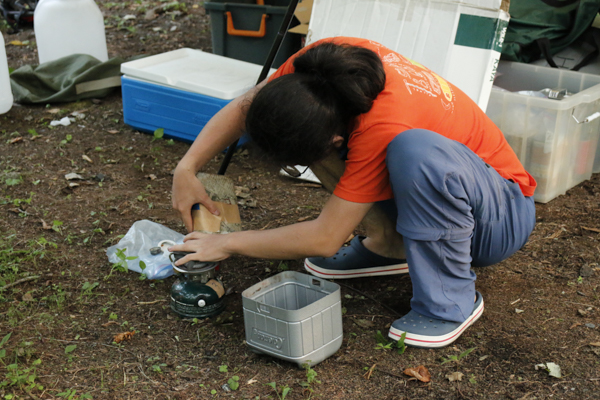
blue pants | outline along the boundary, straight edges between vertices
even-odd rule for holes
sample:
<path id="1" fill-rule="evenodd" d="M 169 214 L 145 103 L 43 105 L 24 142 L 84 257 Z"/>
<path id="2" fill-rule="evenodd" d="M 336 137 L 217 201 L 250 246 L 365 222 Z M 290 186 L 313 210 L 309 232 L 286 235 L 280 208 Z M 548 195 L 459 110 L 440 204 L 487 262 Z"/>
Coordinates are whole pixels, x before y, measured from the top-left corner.
<path id="1" fill-rule="evenodd" d="M 428 130 L 412 129 L 400 134 L 389 143 L 387 150 L 386 162 L 394 195 L 397 217 L 396 229 L 403 236 L 413 288 L 412 309 L 426 316 L 450 321 L 463 322 L 472 313 L 475 297 L 475 282 L 476 276 L 471 267 L 488 266 L 504 260 L 520 249 L 526 243 L 535 223 L 535 205 L 532 197 L 524 197 L 517 183 L 503 178 L 465 145 Z"/>

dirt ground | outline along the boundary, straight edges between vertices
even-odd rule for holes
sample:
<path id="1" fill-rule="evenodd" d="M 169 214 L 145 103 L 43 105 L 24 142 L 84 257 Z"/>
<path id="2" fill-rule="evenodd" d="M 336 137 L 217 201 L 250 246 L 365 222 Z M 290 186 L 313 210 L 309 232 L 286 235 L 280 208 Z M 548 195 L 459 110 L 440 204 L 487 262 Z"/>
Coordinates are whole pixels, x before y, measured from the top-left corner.
<path id="1" fill-rule="evenodd" d="M 303 271 L 302 260 L 255 260 L 236 256 L 222 263 L 222 279 L 228 291 L 226 312 L 217 318 L 199 320 L 181 319 L 170 311 L 168 300 L 173 277 L 161 281 L 141 280 L 139 274 L 115 271 L 104 253 L 138 220 L 149 219 L 183 233 L 185 229 L 171 209 L 170 190 L 173 170 L 189 144 L 154 138 L 124 125 L 120 90 L 107 97 L 65 104 L 17 105 L 0 117 L 0 391 L 4 399 L 193 399 L 231 398 L 236 399 L 600 399 L 600 173 L 547 204 L 537 204 L 537 225 L 527 245 L 507 261 L 478 271 L 477 287 L 487 303 L 484 316 L 451 346 L 437 350 L 407 349 L 404 355 L 376 343 L 377 330 L 386 334 L 391 322 L 408 311 L 411 294 L 410 277 L 400 276 L 341 281 L 344 339 L 339 351 L 309 371 L 277 359 L 252 353 L 245 343 L 241 291 L 285 269 Z M 210 23 L 201 3 L 171 3 L 142 0 L 118 3 L 98 0 L 105 17 L 110 57 L 159 53 L 187 46 L 211 52 Z M 266 229 L 315 217 L 328 196 L 327 192 L 278 175 L 278 168 L 265 162 L 251 146 L 235 155 L 227 173 L 255 202 L 240 207 L 244 229 Z M 38 63 L 34 34 L 30 28 L 11 35 L 2 26 L 10 68 Z M 430 371 L 432 381 L 425 383 L 403 374 L 404 369 L 422 365 Z M 80 111 L 85 116 L 69 126 L 50 127 L 49 122 Z M 537 364 L 558 364 L 563 374 L 559 379 Z M 204 170 L 216 173 L 222 157 L 217 157 Z M 116 344 L 115 334 L 135 332 L 130 339 Z M 83 179 L 69 182 L 64 175 L 78 173 Z M 153 18 L 145 18 L 149 10 L 155 10 Z"/>

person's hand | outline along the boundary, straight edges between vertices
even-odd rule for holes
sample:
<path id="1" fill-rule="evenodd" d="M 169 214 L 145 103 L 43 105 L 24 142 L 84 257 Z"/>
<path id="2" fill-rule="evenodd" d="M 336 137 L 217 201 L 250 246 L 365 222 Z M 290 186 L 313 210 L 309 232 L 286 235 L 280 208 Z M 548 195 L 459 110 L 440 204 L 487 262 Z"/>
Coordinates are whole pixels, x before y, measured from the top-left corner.
<path id="1" fill-rule="evenodd" d="M 230 234 L 208 234 L 197 232 L 193 232 L 185 236 L 183 244 L 173 246 L 168 249 L 170 251 L 178 251 L 193 252 L 178 260 L 175 265 L 179 266 L 193 260 L 207 262 L 221 261 L 232 255 L 225 250 L 225 246 L 227 238 Z"/>
<path id="2" fill-rule="evenodd" d="M 174 174 L 172 190 L 172 202 L 173 208 L 179 212 L 181 218 L 186 228 L 190 233 L 193 229 L 191 210 L 193 205 L 199 203 L 205 206 L 213 214 L 218 215 L 219 213 L 214 202 L 209 198 L 203 185 L 196 177 L 195 173 L 191 170 L 180 165 L 176 169 Z"/>

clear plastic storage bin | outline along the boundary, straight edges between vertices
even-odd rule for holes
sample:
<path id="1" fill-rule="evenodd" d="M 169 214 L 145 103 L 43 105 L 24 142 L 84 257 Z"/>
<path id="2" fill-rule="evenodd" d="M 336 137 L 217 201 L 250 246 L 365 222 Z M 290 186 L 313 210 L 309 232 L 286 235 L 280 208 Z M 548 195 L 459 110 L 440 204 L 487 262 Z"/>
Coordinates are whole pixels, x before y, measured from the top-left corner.
<path id="1" fill-rule="evenodd" d="M 295 363 L 300 367 L 304 364 L 315 365 L 336 352 L 341 346 L 343 337 L 340 287 L 335 283 L 295 271 L 286 271 L 260 282 L 245 290 L 242 294 L 246 340 L 247 344 L 254 352 L 266 354 Z"/>
<path id="2" fill-rule="evenodd" d="M 486 113 L 501 130 L 527 171 L 535 178 L 538 184 L 534 197 L 537 202 L 545 203 L 564 193 L 569 189 L 590 178 L 593 171 L 600 172 L 600 162 L 598 152 L 600 129 L 600 76 L 559 69 L 509 62 L 500 62 L 495 81 L 496 87 L 492 91 Z M 539 91 L 546 89 L 566 89 L 570 95 L 560 100 L 536 97 L 523 94 L 513 93 L 519 91 Z"/>

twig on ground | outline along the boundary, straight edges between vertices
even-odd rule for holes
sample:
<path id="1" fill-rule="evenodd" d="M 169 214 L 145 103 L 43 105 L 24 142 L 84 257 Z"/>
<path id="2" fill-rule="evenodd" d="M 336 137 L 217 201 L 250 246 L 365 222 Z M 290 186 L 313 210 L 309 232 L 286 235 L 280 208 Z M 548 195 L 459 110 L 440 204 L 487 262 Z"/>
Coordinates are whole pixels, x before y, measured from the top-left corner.
<path id="1" fill-rule="evenodd" d="M 586 306 L 588 307 L 597 308 L 598 306 L 591 305 L 582 303 L 573 302 L 569 301 L 564 301 L 567 303 L 578 305 Z"/>
<path id="2" fill-rule="evenodd" d="M 23 278 L 16 281 L 12 283 L 4 285 L 4 286 L 0 288 L 0 292 L 1 291 L 5 290 L 11 287 L 28 281 L 35 280 L 40 278 L 40 276 L 31 276 L 29 277 Z"/>
<path id="3" fill-rule="evenodd" d="M 165 299 L 158 299 L 158 300 L 146 302 L 137 302 L 138 305 L 150 305 L 155 304 L 161 302 L 168 301 Z"/>
<path id="4" fill-rule="evenodd" d="M 376 364 L 373 364 L 364 375 L 365 376 L 367 380 L 369 380 L 376 366 Z"/>

